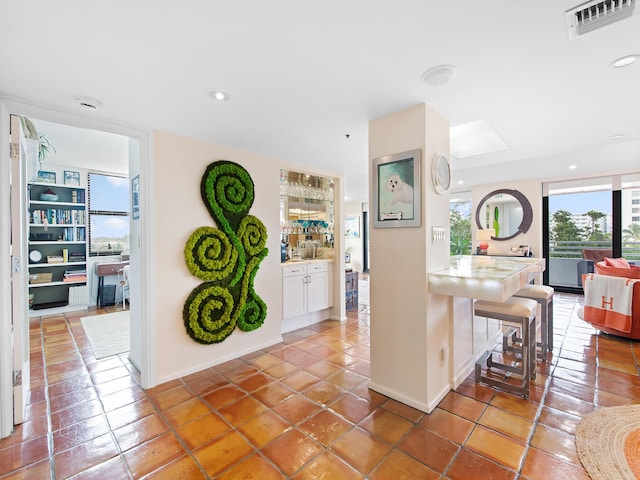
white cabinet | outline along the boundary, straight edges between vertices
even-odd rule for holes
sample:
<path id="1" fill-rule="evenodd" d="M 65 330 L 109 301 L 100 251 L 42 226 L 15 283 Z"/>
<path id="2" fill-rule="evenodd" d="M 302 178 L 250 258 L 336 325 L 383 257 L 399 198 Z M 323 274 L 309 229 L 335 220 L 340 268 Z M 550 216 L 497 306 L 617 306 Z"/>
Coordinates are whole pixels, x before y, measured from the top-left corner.
<path id="1" fill-rule="evenodd" d="M 283 267 L 283 319 L 295 317 L 307 313 L 307 280 L 306 265 L 299 264 L 294 266 L 287 266 Z"/>
<path id="2" fill-rule="evenodd" d="M 307 311 L 311 312 L 324 309 L 332 306 L 332 298 L 331 291 L 329 287 L 329 267 L 328 263 L 315 263 L 307 265 Z"/>
<path id="3" fill-rule="evenodd" d="M 296 263 L 283 266 L 283 318 L 287 319 L 328 308 L 333 305 L 330 270 L 331 266 L 329 262 L 312 262 L 308 263 Z"/>

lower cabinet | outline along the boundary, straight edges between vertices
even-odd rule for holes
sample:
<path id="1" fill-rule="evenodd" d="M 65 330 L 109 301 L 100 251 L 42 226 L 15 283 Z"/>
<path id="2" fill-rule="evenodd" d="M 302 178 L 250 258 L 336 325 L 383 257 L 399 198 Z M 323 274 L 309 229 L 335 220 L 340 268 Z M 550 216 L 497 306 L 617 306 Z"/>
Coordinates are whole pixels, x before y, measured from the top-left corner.
<path id="1" fill-rule="evenodd" d="M 331 265 L 327 262 L 316 262 L 304 263 L 300 262 L 293 264 L 282 266 L 283 278 L 283 318 L 287 319 L 332 307 L 333 303 L 330 275 Z"/>
<path id="2" fill-rule="evenodd" d="M 358 272 L 351 271 L 345 273 L 345 295 L 346 311 L 358 310 Z"/>

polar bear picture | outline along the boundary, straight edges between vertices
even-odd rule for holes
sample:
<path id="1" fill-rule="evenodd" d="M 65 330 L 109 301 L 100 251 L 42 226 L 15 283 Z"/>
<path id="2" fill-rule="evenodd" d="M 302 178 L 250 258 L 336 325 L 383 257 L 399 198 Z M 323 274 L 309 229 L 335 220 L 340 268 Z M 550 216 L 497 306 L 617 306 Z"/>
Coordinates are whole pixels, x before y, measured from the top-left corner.
<path id="1" fill-rule="evenodd" d="M 413 187 L 407 183 L 404 182 L 398 174 L 391 174 L 386 183 L 386 190 L 392 194 L 391 206 L 395 205 L 398 203 L 413 205 Z"/>

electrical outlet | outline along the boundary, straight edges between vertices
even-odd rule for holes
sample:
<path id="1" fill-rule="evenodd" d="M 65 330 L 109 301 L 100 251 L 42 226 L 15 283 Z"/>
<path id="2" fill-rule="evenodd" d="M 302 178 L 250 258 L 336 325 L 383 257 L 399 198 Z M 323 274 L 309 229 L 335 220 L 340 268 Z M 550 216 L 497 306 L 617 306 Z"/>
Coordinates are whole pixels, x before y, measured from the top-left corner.
<path id="1" fill-rule="evenodd" d="M 445 366 L 447 362 L 448 353 L 449 349 L 448 347 L 442 347 L 440 351 L 440 362 L 441 366 Z"/>

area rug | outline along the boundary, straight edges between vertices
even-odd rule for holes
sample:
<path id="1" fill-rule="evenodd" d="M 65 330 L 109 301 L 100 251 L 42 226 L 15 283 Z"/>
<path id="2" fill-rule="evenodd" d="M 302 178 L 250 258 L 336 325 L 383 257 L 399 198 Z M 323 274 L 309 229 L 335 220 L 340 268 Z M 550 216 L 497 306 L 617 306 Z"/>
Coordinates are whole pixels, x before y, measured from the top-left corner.
<path id="1" fill-rule="evenodd" d="M 640 478 L 640 405 L 627 405 L 616 407 L 606 407 L 599 409 L 583 418 L 576 431 L 576 445 L 579 457 L 587 472 L 593 480 L 614 480 L 618 479 L 631 480 Z"/>
<path id="2" fill-rule="evenodd" d="M 89 340 L 95 357 L 97 359 L 128 352 L 130 347 L 130 320 L 129 311 L 112 313 L 81 318 L 82 325 Z"/>

